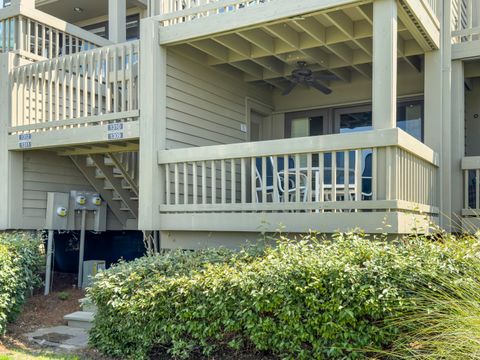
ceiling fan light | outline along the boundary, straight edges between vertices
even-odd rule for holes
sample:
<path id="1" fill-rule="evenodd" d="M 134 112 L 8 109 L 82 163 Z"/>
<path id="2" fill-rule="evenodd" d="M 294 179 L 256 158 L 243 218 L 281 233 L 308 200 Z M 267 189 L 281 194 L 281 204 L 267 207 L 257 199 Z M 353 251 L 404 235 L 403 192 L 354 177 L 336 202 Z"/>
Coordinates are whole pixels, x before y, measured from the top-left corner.
<path id="1" fill-rule="evenodd" d="M 80 7 L 74 7 L 74 11 L 78 13 L 83 13 L 84 9 Z"/>

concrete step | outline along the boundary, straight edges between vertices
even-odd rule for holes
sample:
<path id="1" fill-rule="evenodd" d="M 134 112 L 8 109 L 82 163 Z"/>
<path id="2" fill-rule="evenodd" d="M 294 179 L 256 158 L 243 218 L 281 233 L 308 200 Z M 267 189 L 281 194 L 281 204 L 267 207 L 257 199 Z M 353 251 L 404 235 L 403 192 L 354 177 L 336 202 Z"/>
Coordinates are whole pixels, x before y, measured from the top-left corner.
<path id="1" fill-rule="evenodd" d="M 82 311 L 78 311 L 64 316 L 64 320 L 67 321 L 69 327 L 86 329 L 88 330 L 92 328 L 93 326 L 94 313 L 92 312 Z"/>
<path id="2" fill-rule="evenodd" d="M 87 312 L 91 312 L 95 314 L 97 311 L 97 306 L 88 298 L 81 298 L 83 299 L 79 299 L 80 306 L 82 311 Z"/>

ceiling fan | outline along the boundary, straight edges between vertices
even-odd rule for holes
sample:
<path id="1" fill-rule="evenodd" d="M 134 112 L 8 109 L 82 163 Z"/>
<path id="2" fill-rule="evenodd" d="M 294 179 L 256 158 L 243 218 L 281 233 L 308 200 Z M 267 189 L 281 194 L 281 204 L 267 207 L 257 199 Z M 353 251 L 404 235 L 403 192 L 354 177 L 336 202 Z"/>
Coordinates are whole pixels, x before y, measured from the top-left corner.
<path id="1" fill-rule="evenodd" d="M 325 79 L 326 80 L 331 80 L 332 76 L 327 75 L 323 76 L 314 76 L 313 71 L 307 67 L 307 63 L 304 61 L 298 61 L 297 64 L 298 68 L 292 71 L 292 73 L 289 86 L 283 91 L 282 95 L 284 96 L 289 95 L 296 86 L 300 84 L 304 85 L 308 87 L 312 87 L 320 91 L 325 94 L 329 94 L 333 91 L 326 86 L 320 83 L 319 80 Z"/>

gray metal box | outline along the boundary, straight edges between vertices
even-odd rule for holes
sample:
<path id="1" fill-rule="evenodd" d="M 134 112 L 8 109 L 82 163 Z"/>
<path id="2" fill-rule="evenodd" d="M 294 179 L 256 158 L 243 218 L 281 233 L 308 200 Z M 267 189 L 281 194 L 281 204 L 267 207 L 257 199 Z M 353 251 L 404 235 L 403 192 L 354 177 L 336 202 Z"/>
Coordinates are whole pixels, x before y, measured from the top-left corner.
<path id="1" fill-rule="evenodd" d="M 88 261 L 84 261 L 83 266 L 83 275 L 82 288 L 84 289 L 90 285 L 92 283 L 92 279 L 98 272 L 106 269 L 106 262 L 103 260 L 90 260 Z"/>
<path id="2" fill-rule="evenodd" d="M 68 230 L 68 222 L 69 200 L 69 194 L 67 193 L 49 192 L 47 195 L 47 204 L 46 219 L 45 228 L 48 230 Z"/>

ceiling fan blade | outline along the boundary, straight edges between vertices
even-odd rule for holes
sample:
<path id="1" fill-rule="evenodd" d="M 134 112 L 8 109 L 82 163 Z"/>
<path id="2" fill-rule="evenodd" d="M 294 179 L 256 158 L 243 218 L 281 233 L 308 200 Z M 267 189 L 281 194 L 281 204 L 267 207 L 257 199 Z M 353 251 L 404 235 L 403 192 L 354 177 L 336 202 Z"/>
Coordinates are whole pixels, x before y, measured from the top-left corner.
<path id="1" fill-rule="evenodd" d="M 329 88 L 316 81 L 309 81 L 308 84 L 309 86 L 313 87 L 318 90 L 327 95 L 333 92 L 332 91 L 330 88 Z"/>
<path id="2" fill-rule="evenodd" d="M 315 80 L 323 80 L 328 81 L 335 80 L 339 80 L 339 79 L 336 75 L 332 74 L 320 74 L 315 76 Z"/>
<path id="3" fill-rule="evenodd" d="M 285 96 L 289 95 L 293 89 L 297 86 L 297 83 L 294 82 L 290 82 L 290 83 L 287 88 L 283 91 L 282 95 Z"/>

